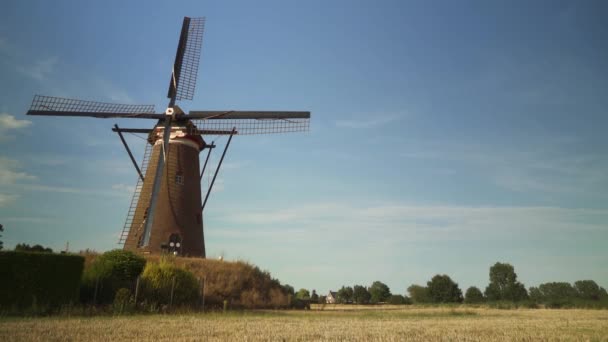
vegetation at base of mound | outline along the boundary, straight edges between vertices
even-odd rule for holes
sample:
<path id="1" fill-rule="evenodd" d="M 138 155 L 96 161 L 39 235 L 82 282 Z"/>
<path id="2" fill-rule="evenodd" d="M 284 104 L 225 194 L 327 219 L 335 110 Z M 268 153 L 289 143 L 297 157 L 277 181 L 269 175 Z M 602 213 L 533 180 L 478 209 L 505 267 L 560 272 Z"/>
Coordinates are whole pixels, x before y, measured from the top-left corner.
<path id="1" fill-rule="evenodd" d="M 176 266 L 170 260 L 162 259 L 157 262 L 148 262 L 141 276 L 141 288 L 142 298 L 147 302 L 155 306 L 163 305 L 168 303 L 174 305 L 197 305 L 200 297 L 200 293 L 199 282 L 194 274 L 183 268 Z"/>
<path id="2" fill-rule="evenodd" d="M 269 308 L 285 308 L 290 306 L 293 296 L 277 279 L 272 278 L 269 272 L 260 270 L 258 267 L 242 261 L 225 261 L 196 258 L 170 257 L 172 263 L 193 273 L 195 277 L 203 283 L 204 287 L 205 305 L 218 308 L 223 305 L 224 299 L 228 301 L 230 308 L 246 308 L 250 309 Z M 161 257 L 157 256 L 146 256 L 148 262 L 158 263 Z"/>
<path id="3" fill-rule="evenodd" d="M 81 291 L 81 300 L 85 303 L 106 304 L 112 303 L 117 291 L 122 288 L 132 288 L 137 278 L 142 272 L 147 261 L 144 258 L 129 251 L 117 250 L 112 250 L 96 257 L 88 262 L 83 273 Z"/>

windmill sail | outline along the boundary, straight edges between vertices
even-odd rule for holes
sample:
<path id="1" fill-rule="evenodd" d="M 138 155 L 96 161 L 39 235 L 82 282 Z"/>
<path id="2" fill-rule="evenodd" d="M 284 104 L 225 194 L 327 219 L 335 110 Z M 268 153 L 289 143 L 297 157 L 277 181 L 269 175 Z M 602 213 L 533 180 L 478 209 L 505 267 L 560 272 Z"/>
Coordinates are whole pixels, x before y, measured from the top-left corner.
<path id="1" fill-rule="evenodd" d="M 165 116 L 158 114 L 154 114 L 154 105 L 142 105 L 120 104 L 91 101 L 38 95 L 35 95 L 27 115 L 34 115 L 65 116 L 78 116 L 102 118 L 135 118 L 160 119 Z"/>
<path id="2" fill-rule="evenodd" d="M 192 100 L 194 94 L 202 45 L 202 39 L 204 30 L 205 18 L 193 18 L 185 17 L 183 21 L 182 29 L 179 41 L 168 92 L 168 96 L 172 101 L 179 100 Z"/>
<path id="3" fill-rule="evenodd" d="M 230 132 L 233 128 L 237 129 L 235 134 L 242 135 L 265 134 L 295 132 L 304 132 L 309 130 L 310 120 L 310 112 L 302 111 L 191 111 L 188 116 L 201 131 L 211 131 Z"/>

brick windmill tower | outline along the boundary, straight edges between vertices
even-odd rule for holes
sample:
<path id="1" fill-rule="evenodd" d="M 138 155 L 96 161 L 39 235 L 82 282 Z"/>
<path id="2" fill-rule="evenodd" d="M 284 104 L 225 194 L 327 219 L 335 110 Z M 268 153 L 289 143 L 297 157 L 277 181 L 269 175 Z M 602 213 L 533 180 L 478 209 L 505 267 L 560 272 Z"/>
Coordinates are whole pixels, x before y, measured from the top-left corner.
<path id="1" fill-rule="evenodd" d="M 124 105 L 36 95 L 27 114 L 32 115 L 107 118 L 152 119 L 158 121 L 153 128 L 121 128 L 114 124 L 113 132 L 118 133 L 139 176 L 138 180 L 119 243 L 124 244 L 124 249 L 144 253 L 158 254 L 166 252 L 189 256 L 206 257 L 203 226 L 203 211 L 228 147 L 234 135 L 262 134 L 307 131 L 309 127 L 310 112 L 278 111 L 191 111 L 186 115 L 175 101 L 192 100 L 196 83 L 205 19 L 184 17 L 183 23 L 168 91 L 169 103 L 164 114 L 155 113 L 154 105 Z M 202 198 L 201 183 L 210 154 L 215 145 L 207 143 L 204 136 L 230 135 L 204 199 Z M 148 139 L 141 168 L 137 163 L 123 136 L 124 133 L 148 133 Z M 199 155 L 202 150 L 207 150 L 207 156 L 201 169 Z"/>

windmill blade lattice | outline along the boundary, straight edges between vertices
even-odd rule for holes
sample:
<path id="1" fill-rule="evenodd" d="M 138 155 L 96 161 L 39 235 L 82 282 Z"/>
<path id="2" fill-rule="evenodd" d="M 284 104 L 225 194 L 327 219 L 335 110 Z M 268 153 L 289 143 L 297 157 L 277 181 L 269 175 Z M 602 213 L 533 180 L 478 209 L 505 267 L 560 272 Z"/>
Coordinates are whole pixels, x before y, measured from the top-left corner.
<path id="1" fill-rule="evenodd" d="M 193 119 L 192 122 L 202 131 L 215 132 L 226 132 L 222 134 L 229 134 L 234 127 L 237 135 L 244 135 L 267 134 L 295 132 L 304 132 L 309 131 L 309 119 L 227 119 L 209 120 Z"/>
<path id="2" fill-rule="evenodd" d="M 178 46 L 168 93 L 168 98 L 179 100 L 192 100 L 194 95 L 202 46 L 202 40 L 205 22 L 205 18 L 191 18 L 185 17 L 183 23 L 182 30 Z"/>
<path id="3" fill-rule="evenodd" d="M 26 114 L 31 115 L 74 116 L 86 116 L 102 118 L 119 117 L 146 118 L 162 118 L 163 116 L 158 114 L 154 114 L 154 105 L 142 105 L 120 104 L 91 101 L 38 95 L 35 95 L 29 110 Z"/>

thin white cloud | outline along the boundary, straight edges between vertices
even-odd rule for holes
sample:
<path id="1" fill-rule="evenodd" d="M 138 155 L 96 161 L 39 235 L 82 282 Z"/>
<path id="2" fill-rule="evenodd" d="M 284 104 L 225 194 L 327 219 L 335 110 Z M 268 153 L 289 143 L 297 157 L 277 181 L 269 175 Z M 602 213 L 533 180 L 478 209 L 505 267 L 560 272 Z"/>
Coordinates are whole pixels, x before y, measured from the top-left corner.
<path id="1" fill-rule="evenodd" d="M 113 189 L 123 193 L 131 194 L 134 192 L 135 188 L 135 187 L 131 185 L 127 185 L 122 183 L 118 184 L 114 184 L 110 187 Z"/>
<path id="2" fill-rule="evenodd" d="M 274 235 L 279 239 L 296 236 L 322 236 L 326 239 L 342 239 L 346 234 L 357 239 L 373 236 L 375 240 L 390 244 L 394 241 L 416 241 L 465 240 L 473 238 L 490 239 L 497 239 L 524 234 L 531 236 L 535 234 L 552 234 L 552 238 L 562 233 L 582 233 L 601 232 L 608 229 L 608 209 L 579 209 L 543 206 L 517 207 L 432 205 L 424 206 L 396 203 L 372 206 L 365 206 L 329 202 L 331 203 L 305 204 L 276 210 L 259 210 L 239 212 L 234 211 L 213 214 L 220 224 L 227 227 L 243 224 L 250 226 L 259 226 L 263 229 L 253 229 L 243 232 L 239 230 L 241 234 L 253 233 L 267 235 L 270 239 Z M 225 233 L 230 234 L 229 228 Z"/>
<path id="3" fill-rule="evenodd" d="M 575 194 L 590 194 L 597 193 L 608 184 L 608 175 L 603 170 L 608 169 L 608 160 L 605 156 L 590 153 L 584 154 L 569 154 L 560 150 L 563 144 L 568 144 L 572 142 L 564 142 L 543 146 L 537 146 L 524 150 L 514 150 L 494 147 L 490 148 L 476 145 L 442 144 L 417 145 L 410 151 L 402 151 L 401 156 L 405 158 L 413 159 L 445 161 L 451 168 L 464 165 L 479 173 L 498 186 L 511 191 L 524 192 Z"/>
<path id="4" fill-rule="evenodd" d="M 20 164 L 18 161 L 10 159 L 0 157 L 0 185 L 13 185 L 23 181 L 27 182 L 36 180 L 36 177 L 25 172 L 19 170 Z"/>
<path id="5" fill-rule="evenodd" d="M 2 131 L 14 129 L 21 129 L 29 126 L 32 122 L 28 120 L 20 120 L 15 118 L 14 116 L 7 113 L 0 113 L 0 132 Z"/>
<path id="6" fill-rule="evenodd" d="M 121 191 L 116 191 L 116 189 L 108 190 L 104 189 L 84 188 L 80 188 L 60 186 L 47 185 L 39 184 L 24 184 L 19 186 L 22 190 L 34 192 L 49 192 L 70 194 L 81 195 L 93 196 L 110 197 L 125 197 L 125 192 Z"/>
<path id="7" fill-rule="evenodd" d="M 2 219 L 5 222 L 17 222 L 36 223 L 45 223 L 56 222 L 57 220 L 56 218 L 46 217 L 34 217 L 29 216 L 25 217 L 6 217 Z"/>
<path id="8" fill-rule="evenodd" d="M 58 63 L 58 59 L 56 56 L 53 56 L 35 61 L 32 65 L 25 65 L 17 66 L 17 71 L 38 81 L 45 81 L 54 71 Z"/>
<path id="9" fill-rule="evenodd" d="M 340 128 L 346 128 L 359 129 L 368 128 L 385 125 L 390 123 L 401 119 L 404 115 L 386 114 L 374 114 L 367 116 L 361 117 L 357 119 L 339 120 L 335 121 L 335 125 Z"/>
<path id="10" fill-rule="evenodd" d="M 18 196 L 10 194 L 4 194 L 0 193 L 0 207 L 3 207 L 8 205 L 14 202 L 18 197 Z"/>

